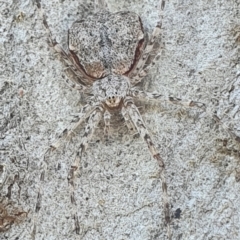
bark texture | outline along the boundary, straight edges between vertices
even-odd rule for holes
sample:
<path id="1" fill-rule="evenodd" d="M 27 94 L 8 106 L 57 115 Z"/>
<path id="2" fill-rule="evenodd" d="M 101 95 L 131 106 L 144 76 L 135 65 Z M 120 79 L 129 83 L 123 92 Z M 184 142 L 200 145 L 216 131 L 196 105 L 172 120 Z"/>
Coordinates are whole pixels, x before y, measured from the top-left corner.
<path id="1" fill-rule="evenodd" d="M 158 92 L 164 95 L 202 102 L 207 105 L 207 112 L 192 108 L 188 109 L 166 103 L 140 103 L 139 108 L 166 165 L 168 189 L 170 195 L 173 217 L 172 227 L 173 239 L 240 239 L 240 171 L 239 166 L 240 144 L 233 139 L 225 129 L 230 127 L 236 135 L 240 135 L 240 0 L 173 0 L 166 2 L 162 32 L 162 52 L 141 85 L 145 90 Z M 47 45 L 46 33 L 34 1 L 28 0 L 1 0 L 0 5 L 0 119 L 1 126 L 0 151 L 1 208 L 7 209 L 9 215 L 16 219 L 8 231 L 0 232 L 0 239 L 33 239 L 32 228 L 39 183 L 40 169 L 39 163 L 48 147 L 65 128 L 69 126 L 75 114 L 79 113 L 84 100 L 78 92 L 68 87 L 65 82 L 67 78 L 62 64 Z M 34 239 L 71 239 L 92 240 L 103 239 L 125 240 L 167 239 L 161 198 L 162 190 L 156 159 L 152 159 L 146 145 L 135 132 L 128 131 L 124 123 L 117 119 L 111 126 L 111 134 L 108 141 L 103 137 L 104 125 L 100 124 L 81 162 L 81 169 L 77 178 L 75 195 L 78 203 L 78 211 L 80 223 L 80 236 L 75 234 L 71 213 L 70 192 L 67 181 L 68 170 L 78 149 L 83 131 L 79 131 L 71 142 L 65 142 L 60 149 L 48 155 L 48 169 L 43 186 L 42 206 L 37 219 L 37 232 Z M 50 1 L 42 0 L 42 5 L 53 33 L 59 42 L 66 46 L 68 29 L 74 21 L 87 15 L 94 5 L 91 1 L 58 0 Z M 157 12 L 158 0 L 134 0 L 117 2 L 108 0 L 110 11 L 131 10 L 142 16 L 144 27 L 150 33 L 157 22 Z M 221 119 L 222 125 L 216 124 L 212 117 L 213 112 Z"/>

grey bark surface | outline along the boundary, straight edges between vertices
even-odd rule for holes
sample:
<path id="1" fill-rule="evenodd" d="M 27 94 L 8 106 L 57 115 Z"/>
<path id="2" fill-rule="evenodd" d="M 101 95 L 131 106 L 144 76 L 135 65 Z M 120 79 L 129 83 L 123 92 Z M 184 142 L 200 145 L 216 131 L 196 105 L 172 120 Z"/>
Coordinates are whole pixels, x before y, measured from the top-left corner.
<path id="1" fill-rule="evenodd" d="M 239 167 L 240 145 L 228 133 L 224 128 L 230 127 L 240 137 L 240 0 L 201 0 L 197 1 L 185 0 L 166 1 L 162 31 L 162 50 L 155 64 L 144 79 L 142 88 L 149 91 L 156 91 L 164 95 L 202 102 L 207 105 L 207 113 L 197 109 L 190 109 L 165 103 L 140 103 L 139 108 L 166 165 L 167 180 L 173 215 L 172 225 L 173 239 L 240 239 L 240 171 Z M 0 164 L 7 169 L 7 177 L 0 191 L 1 201 L 8 201 L 16 207 L 29 213 L 24 221 L 13 224 L 8 231 L 0 232 L 0 239 L 32 239 L 32 229 L 40 175 L 39 162 L 50 145 L 71 122 L 82 107 L 82 97 L 77 91 L 68 87 L 65 82 L 66 76 L 63 65 L 47 45 L 46 32 L 34 1 L 26 0 L 13 1 L 3 0 L 0 3 L 0 120 L 1 126 L 0 147 L 1 155 Z M 104 125 L 100 124 L 81 162 L 81 169 L 76 181 L 76 194 L 81 231 L 79 236 L 75 234 L 73 220 L 71 216 L 70 192 L 67 180 L 68 171 L 79 145 L 83 131 L 79 131 L 71 142 L 64 142 L 62 147 L 48 156 L 48 170 L 43 187 L 42 207 L 38 216 L 36 239 L 113 239 L 117 240 L 134 239 L 167 239 L 161 195 L 162 191 L 158 173 L 158 164 L 151 156 L 146 145 L 135 132 L 128 131 L 123 122 L 112 123 L 111 134 L 108 141 L 103 137 Z M 59 42 L 66 46 L 68 29 L 74 21 L 87 15 L 94 6 L 93 2 L 67 0 L 57 1 L 49 1 L 43 0 L 42 5 L 52 32 Z M 117 3 L 109 0 L 108 5 L 111 11 L 129 10 L 141 15 L 145 29 L 150 33 L 158 21 L 157 0 L 121 1 Z M 210 117 L 214 113 L 222 119 L 223 125 L 219 125 Z M 11 200 L 6 198 L 11 189 Z"/>

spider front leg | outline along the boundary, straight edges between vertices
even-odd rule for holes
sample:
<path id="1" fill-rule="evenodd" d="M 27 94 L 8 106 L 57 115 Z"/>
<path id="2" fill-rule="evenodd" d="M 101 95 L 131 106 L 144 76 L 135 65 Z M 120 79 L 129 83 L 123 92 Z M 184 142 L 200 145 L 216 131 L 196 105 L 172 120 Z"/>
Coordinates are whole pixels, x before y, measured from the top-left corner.
<path id="1" fill-rule="evenodd" d="M 68 51 L 65 51 L 63 47 L 57 42 L 52 33 L 47 22 L 46 17 L 41 7 L 41 3 L 37 0 L 37 6 L 40 12 L 41 17 L 43 22 L 43 24 L 46 29 L 48 37 L 48 43 L 51 48 L 58 54 L 63 61 L 64 64 L 66 68 L 66 70 L 65 70 L 70 77 L 71 83 L 68 80 L 67 82 L 71 87 L 78 90 L 83 92 L 87 90 L 87 87 L 84 85 L 89 85 L 93 84 L 91 78 L 86 75 L 76 61 L 76 60 L 73 53 L 71 54 L 68 49 Z"/>
<path id="2" fill-rule="evenodd" d="M 69 139 L 71 139 L 72 136 L 76 134 L 76 131 L 81 124 L 88 118 L 90 114 L 98 108 L 98 104 L 92 105 L 89 103 L 82 108 L 82 109 L 80 114 L 79 114 L 77 122 L 72 125 L 69 129 L 64 129 L 64 130 L 60 136 L 57 138 L 60 138 L 50 145 L 51 150 L 53 150 L 58 149 L 63 141 Z"/>
<path id="3" fill-rule="evenodd" d="M 157 160 L 159 167 L 160 172 L 160 176 L 162 183 L 162 189 L 163 195 L 162 200 L 163 198 L 164 209 L 165 221 L 167 225 L 168 238 L 171 239 L 171 233 L 170 224 L 171 220 L 170 213 L 170 208 L 169 199 L 167 191 L 167 185 L 165 175 L 165 167 L 164 162 L 156 148 L 152 140 L 144 122 L 137 108 L 133 102 L 133 100 L 130 96 L 129 98 L 125 99 L 123 108 L 128 114 L 131 120 L 142 138 L 147 144 L 148 147 L 152 156 Z"/>
<path id="4" fill-rule="evenodd" d="M 44 156 L 40 162 L 41 171 L 39 188 L 37 198 L 35 210 L 34 223 L 33 232 L 33 236 L 35 236 L 36 232 L 36 224 L 38 217 L 39 212 L 41 208 L 42 199 L 43 191 L 42 186 L 45 179 L 45 175 L 47 171 L 47 167 L 48 165 L 47 161 L 46 154 L 60 147 L 61 143 L 65 139 L 70 139 L 77 129 L 83 122 L 88 117 L 92 114 L 98 111 L 99 105 L 95 104 L 93 106 L 89 104 L 88 104 L 83 107 L 83 108 L 80 114 L 79 114 L 77 123 L 74 123 L 74 125 L 68 129 L 65 129 L 61 135 L 60 135 L 58 140 L 49 147 L 45 153 Z"/>
<path id="5" fill-rule="evenodd" d="M 163 12 L 165 5 L 165 0 L 161 0 L 159 15 L 159 20 L 150 37 L 150 38 L 144 48 L 142 54 L 135 67 L 131 71 L 128 76 L 131 80 L 132 85 L 135 85 L 141 81 L 144 76 L 146 76 L 147 72 L 145 70 L 146 66 L 145 66 L 148 61 L 148 60 L 150 57 L 153 62 L 153 60 L 157 54 L 154 55 L 154 57 L 151 57 L 151 55 L 155 49 L 154 48 L 161 31 L 163 16 Z M 156 52 L 158 50 L 157 48 Z"/>
<path id="6" fill-rule="evenodd" d="M 180 105 L 186 107 L 196 107 L 200 108 L 205 111 L 206 107 L 204 103 L 199 102 L 190 100 L 191 101 L 183 101 L 182 99 L 174 97 L 170 97 L 166 98 L 160 94 L 156 93 L 152 93 L 143 91 L 136 88 L 132 88 L 131 91 L 131 96 L 140 100 L 147 100 L 147 101 L 151 100 L 155 100 L 163 102 L 169 102 L 173 104 Z"/>
<path id="7" fill-rule="evenodd" d="M 77 234 L 81 233 L 80 232 L 80 229 L 78 217 L 77 212 L 77 206 L 74 191 L 74 181 L 75 175 L 78 169 L 79 169 L 79 165 L 83 152 L 87 150 L 88 144 L 91 139 L 94 132 L 94 131 L 98 125 L 99 121 L 103 118 L 102 117 L 104 111 L 102 107 L 98 106 L 91 114 L 88 119 L 88 120 L 87 124 L 85 128 L 85 132 L 82 138 L 79 151 L 77 153 L 74 161 L 70 168 L 69 174 L 68 177 L 68 181 L 71 188 L 71 202 L 73 205 L 73 216 L 75 223 L 75 229 Z"/>
<path id="8" fill-rule="evenodd" d="M 136 98 L 140 100 L 147 100 L 147 101 L 151 100 L 155 100 L 165 102 L 170 102 L 170 103 L 186 107 L 195 107 L 199 108 L 209 115 L 215 122 L 223 127 L 235 141 L 240 142 L 240 137 L 236 135 L 233 131 L 233 130 L 228 127 L 225 126 L 225 125 L 219 117 L 215 114 L 211 114 L 207 113 L 206 106 L 204 103 L 199 102 L 190 100 L 188 101 L 183 101 L 182 99 L 174 97 L 170 97 L 166 98 L 161 95 L 162 94 L 155 93 L 151 93 L 140 90 L 136 88 L 132 88 L 130 93 L 132 97 Z"/>

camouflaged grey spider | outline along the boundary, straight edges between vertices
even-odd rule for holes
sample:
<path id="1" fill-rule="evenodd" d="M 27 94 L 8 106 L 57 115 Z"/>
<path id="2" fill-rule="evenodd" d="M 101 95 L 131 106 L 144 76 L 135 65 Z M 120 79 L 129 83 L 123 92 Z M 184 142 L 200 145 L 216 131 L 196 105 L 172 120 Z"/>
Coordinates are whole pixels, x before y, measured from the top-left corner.
<path id="1" fill-rule="evenodd" d="M 87 147 L 96 127 L 103 116 L 106 132 L 110 125 L 111 113 L 119 111 L 127 122 L 131 122 L 147 145 L 153 158 L 157 160 L 159 167 L 162 184 L 164 212 L 165 216 L 165 221 L 168 227 L 168 235 L 171 240 L 170 222 L 170 208 L 167 191 L 164 163 L 152 140 L 138 109 L 134 103 L 134 99 L 143 99 L 150 100 L 159 99 L 165 101 L 160 94 L 141 91 L 135 86 L 147 75 L 148 63 L 152 58 L 159 35 L 162 23 L 162 14 L 165 4 L 165 0 L 162 0 L 160 6 L 159 21 L 148 39 L 142 25 L 140 17 L 136 14 L 132 12 L 126 11 L 110 13 L 105 2 L 98 0 L 98 8 L 102 10 L 84 19 L 74 22 L 68 33 L 68 49 L 65 51 L 53 37 L 43 13 L 43 22 L 49 34 L 49 45 L 59 54 L 70 69 L 73 76 L 71 86 L 80 92 L 89 96 L 88 104 L 83 107 L 77 123 L 72 128 L 64 130 L 63 134 L 57 142 L 51 145 L 51 149 L 57 149 L 64 138 L 70 138 L 79 125 L 87 120 L 85 131 L 81 141 L 80 148 L 73 164 L 71 165 L 68 180 L 72 190 L 71 197 L 71 201 L 75 206 L 74 187 L 74 176 L 79 166 L 79 161 Z M 192 101 L 184 102 L 179 99 L 170 97 L 166 100 L 173 103 L 191 107 L 204 107 L 204 104 Z M 36 212 L 40 211 L 42 193 L 39 190 L 36 208 Z M 80 229 L 76 210 L 74 215 L 76 232 L 79 233 Z M 45 168 L 41 175 L 41 181 L 44 180 Z M 39 2 L 37 7 L 41 10 Z"/>

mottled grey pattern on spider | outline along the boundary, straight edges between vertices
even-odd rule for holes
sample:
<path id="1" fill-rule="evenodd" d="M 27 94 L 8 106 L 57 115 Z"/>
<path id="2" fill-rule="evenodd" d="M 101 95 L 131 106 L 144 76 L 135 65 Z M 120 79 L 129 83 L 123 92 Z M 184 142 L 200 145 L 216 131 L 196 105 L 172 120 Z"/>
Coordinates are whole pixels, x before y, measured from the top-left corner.
<path id="1" fill-rule="evenodd" d="M 164 163 L 152 140 L 145 124 L 134 102 L 134 99 L 168 101 L 173 103 L 190 107 L 198 107 L 205 111 L 205 104 L 192 101 L 184 102 L 180 99 L 172 97 L 165 99 L 158 93 L 151 93 L 140 90 L 136 85 L 146 76 L 149 65 L 157 54 L 159 49 L 158 44 L 162 22 L 163 11 L 165 4 L 164 0 L 159 5 L 159 20 L 151 35 L 148 37 L 144 31 L 140 17 L 133 12 L 125 11 L 114 13 L 109 13 L 105 1 L 97 1 L 99 12 L 94 13 L 86 18 L 75 22 L 69 30 L 69 42 L 68 49 L 64 50 L 58 42 L 53 37 L 39 3 L 38 6 L 43 18 L 43 22 L 48 32 L 49 38 L 49 44 L 61 57 L 71 73 L 72 77 L 70 84 L 73 88 L 78 90 L 88 96 L 88 102 L 83 108 L 79 116 L 78 122 L 64 131 L 62 135 L 48 150 L 53 150 L 59 147 L 63 139 L 69 139 L 77 128 L 87 119 L 87 123 L 85 127 L 85 132 L 82 138 L 80 148 L 70 169 L 68 178 L 71 189 L 71 201 L 73 205 L 76 232 L 79 233 L 80 229 L 78 220 L 76 203 L 74 195 L 74 179 L 76 172 L 79 168 L 79 163 L 83 153 L 86 149 L 95 129 L 102 118 L 104 118 L 105 126 L 105 130 L 109 131 L 111 114 L 117 111 L 121 113 L 126 122 L 130 122 L 136 129 L 144 141 L 146 142 L 152 156 L 158 161 L 163 194 L 162 199 L 164 208 L 165 220 L 167 226 L 168 238 L 171 239 L 171 234 L 170 225 L 171 221 L 170 206 L 168 198 L 166 181 Z M 42 194 L 40 189 L 38 195 L 36 209 L 36 213 L 40 211 Z M 43 169 L 41 175 L 41 180 L 43 182 L 47 164 L 45 158 L 42 160 Z"/>

